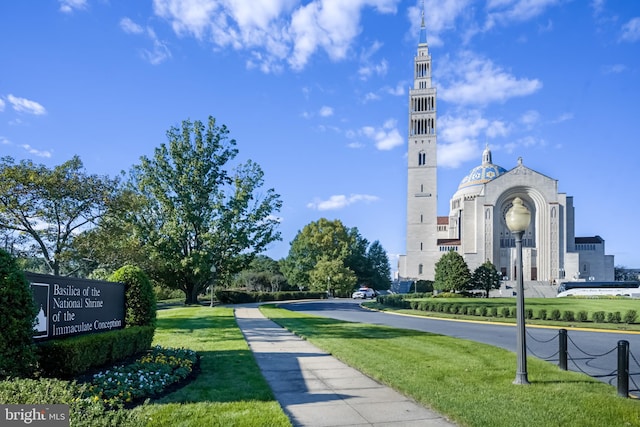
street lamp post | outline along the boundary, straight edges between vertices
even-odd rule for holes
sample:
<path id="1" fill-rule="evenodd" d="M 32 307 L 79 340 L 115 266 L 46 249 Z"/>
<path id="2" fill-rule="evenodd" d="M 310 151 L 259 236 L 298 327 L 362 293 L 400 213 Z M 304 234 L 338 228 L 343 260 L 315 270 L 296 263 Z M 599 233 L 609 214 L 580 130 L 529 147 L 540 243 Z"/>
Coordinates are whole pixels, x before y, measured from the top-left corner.
<path id="1" fill-rule="evenodd" d="M 524 296 L 522 242 L 524 231 L 528 228 L 531 218 L 531 214 L 525 206 L 520 198 L 516 197 L 512 202 L 512 206 L 507 213 L 505 217 L 508 229 L 516 235 L 517 277 L 517 305 L 516 309 L 517 321 L 517 364 L 516 377 L 513 384 L 529 384 L 527 371 L 526 352 L 526 343 L 524 315 Z"/>
<path id="2" fill-rule="evenodd" d="M 215 279 L 216 269 L 215 265 L 212 265 L 210 269 L 210 271 L 212 274 L 212 278 L 210 288 L 211 286 L 211 298 L 210 307 L 214 307 L 214 287 Z"/>

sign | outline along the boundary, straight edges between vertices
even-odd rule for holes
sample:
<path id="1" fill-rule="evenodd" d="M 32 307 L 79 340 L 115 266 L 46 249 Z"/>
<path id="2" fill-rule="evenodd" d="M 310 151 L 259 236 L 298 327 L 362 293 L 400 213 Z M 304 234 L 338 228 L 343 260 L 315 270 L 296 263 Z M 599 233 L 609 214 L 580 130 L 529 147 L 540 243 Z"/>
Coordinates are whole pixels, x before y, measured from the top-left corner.
<path id="1" fill-rule="evenodd" d="M 30 282 L 33 295 L 38 311 L 33 338 L 44 340 L 88 333 L 104 332 L 109 330 L 125 328 L 125 286 L 121 283 L 64 277 L 31 273 L 26 272 L 25 276 Z"/>
<path id="2" fill-rule="evenodd" d="M 35 404 L 16 405 L 0 404 L 0 426 L 23 426 L 27 425 L 49 427 L 69 427 L 70 423 L 69 412 L 69 405 L 65 404 L 40 405 Z"/>

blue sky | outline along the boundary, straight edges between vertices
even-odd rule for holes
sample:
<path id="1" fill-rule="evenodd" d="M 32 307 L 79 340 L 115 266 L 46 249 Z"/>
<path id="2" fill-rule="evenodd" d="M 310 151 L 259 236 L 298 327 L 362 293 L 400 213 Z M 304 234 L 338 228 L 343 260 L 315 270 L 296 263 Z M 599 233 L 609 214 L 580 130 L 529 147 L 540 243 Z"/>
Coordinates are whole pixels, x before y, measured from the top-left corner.
<path id="1" fill-rule="evenodd" d="M 165 131 L 183 120 L 206 120 L 209 114 L 227 126 L 238 143 L 240 160 L 252 159 L 264 168 L 266 184 L 280 194 L 284 204 L 280 213 L 283 241 L 272 245 L 267 254 L 277 259 L 287 256 L 290 241 L 307 224 L 320 218 L 339 219 L 348 227 L 357 227 L 368 241 L 379 240 L 389 254 L 393 270 L 405 244 L 408 96 L 419 33 L 422 1 L 380 0 L 31 0 L 0 3 L 0 154 L 54 166 L 78 154 L 90 173 L 113 176 L 128 169 L 166 140 Z M 640 252 L 637 247 L 640 200 L 634 191 L 640 157 L 638 130 L 640 87 L 640 2 L 625 0 L 424 0 L 425 17 L 438 101 L 439 216 L 448 214 L 448 203 L 463 176 L 479 163 L 485 143 L 491 147 L 494 162 L 509 170 L 521 155 L 525 165 L 559 181 L 559 191 L 574 197 L 577 236 L 603 236 L 607 252 L 616 256 L 616 265 L 640 268 Z"/>

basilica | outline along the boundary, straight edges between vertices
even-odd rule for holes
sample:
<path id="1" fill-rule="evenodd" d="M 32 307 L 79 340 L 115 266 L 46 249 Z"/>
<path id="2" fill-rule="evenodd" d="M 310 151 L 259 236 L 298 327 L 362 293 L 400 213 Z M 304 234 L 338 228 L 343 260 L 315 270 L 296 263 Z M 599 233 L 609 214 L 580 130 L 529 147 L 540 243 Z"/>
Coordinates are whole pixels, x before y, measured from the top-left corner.
<path id="1" fill-rule="evenodd" d="M 599 236 L 575 237 L 575 211 L 572 197 L 558 191 L 558 181 L 532 169 L 520 158 L 514 168 L 506 169 L 494 163 L 488 145 L 484 150 L 480 164 L 463 177 L 455 194 L 451 197 L 447 216 L 437 216 L 437 173 L 436 90 L 431 81 L 431 61 L 423 16 L 417 53 L 414 59 L 414 86 L 409 92 L 409 111 L 406 254 L 400 256 L 398 263 L 398 281 L 434 280 L 436 262 L 448 251 L 455 251 L 462 255 L 471 271 L 487 261 L 493 262 L 505 281 L 516 279 L 515 235 L 506 227 L 505 214 L 518 196 L 531 213 L 531 222 L 523 237 L 523 277 L 525 281 L 559 282 L 581 280 L 614 281 L 614 256 L 605 254 L 605 241 Z"/>

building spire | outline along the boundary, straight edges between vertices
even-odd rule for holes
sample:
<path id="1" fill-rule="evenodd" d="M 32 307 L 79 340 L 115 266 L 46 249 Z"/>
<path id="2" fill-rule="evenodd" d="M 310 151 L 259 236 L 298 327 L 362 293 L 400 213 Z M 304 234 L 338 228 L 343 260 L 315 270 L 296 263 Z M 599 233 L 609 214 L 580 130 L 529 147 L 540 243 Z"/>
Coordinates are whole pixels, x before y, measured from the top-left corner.
<path id="1" fill-rule="evenodd" d="M 427 36 L 425 22 L 424 18 L 425 12 L 424 0 L 423 0 L 422 4 L 421 25 L 420 34 L 419 45 L 426 45 L 427 43 Z"/>

